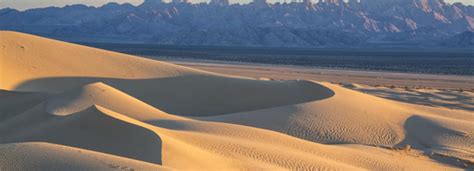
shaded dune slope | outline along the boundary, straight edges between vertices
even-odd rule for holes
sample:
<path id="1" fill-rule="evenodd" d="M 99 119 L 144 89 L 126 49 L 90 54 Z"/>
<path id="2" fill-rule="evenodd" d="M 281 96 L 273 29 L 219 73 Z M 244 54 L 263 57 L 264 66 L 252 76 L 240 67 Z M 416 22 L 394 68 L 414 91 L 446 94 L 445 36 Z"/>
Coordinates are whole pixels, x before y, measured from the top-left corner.
<path id="1" fill-rule="evenodd" d="M 40 92 L 58 93 L 69 89 L 96 82 L 103 82 L 162 110 L 173 114 L 197 116 L 221 114 L 255 110 L 265 108 L 298 103 L 325 98 L 332 96 L 333 92 L 325 87 L 305 81 L 266 81 L 226 76 L 192 69 L 147 59 L 71 44 L 13 32 L 0 32 L 2 51 L 0 67 L 1 79 L 0 89 L 10 90 Z M 55 50 L 50 47 L 58 48 L 62 50 Z"/>
<path id="2" fill-rule="evenodd" d="M 158 110 L 154 110 L 149 106 L 138 100 L 102 83 L 96 83 L 50 97 L 43 103 L 2 123 L 0 127 L 1 143 L 28 142 L 45 142 L 100 152 L 161 165 L 172 168 L 183 169 L 214 169 L 233 168 L 250 169 L 254 168 L 271 169 L 344 169 L 383 168 L 387 165 L 393 166 L 393 169 L 409 168 L 414 169 L 429 166 L 436 168 L 445 168 L 445 166 L 434 163 L 429 158 L 417 158 L 408 156 L 395 160 L 386 160 L 392 155 L 399 153 L 372 147 L 357 146 L 353 148 L 342 146 L 332 146 L 313 143 L 268 130 L 217 122 L 208 122 L 170 115 Z M 140 107 L 145 109 L 151 108 L 145 116 L 131 112 L 129 108 L 123 108 L 119 104 L 127 104 L 131 108 Z M 108 98 L 114 98 L 117 104 L 110 104 Z M 107 105 L 110 109 L 95 105 L 97 104 Z M 367 151 L 373 151 L 381 154 L 374 155 Z M 394 167 L 399 163 L 406 163 L 399 167 Z M 89 94 L 95 95 L 92 99 Z M 358 160 L 353 160 L 356 155 Z M 375 166 L 372 161 L 377 161 Z M 94 92 L 98 90 L 103 93 Z"/>
<path id="3" fill-rule="evenodd" d="M 14 32 L 0 32 L 0 90 L 0 144 L 0 156 L 5 158 L 2 165 L 11 167 L 11 163 L 28 168 L 35 167 L 48 168 L 39 153 L 47 153 L 59 166 L 97 169 L 112 166 L 140 169 L 164 169 L 168 168 L 179 169 L 296 169 L 301 170 L 334 169 L 348 170 L 369 169 L 381 170 L 426 169 L 448 170 L 474 167 L 470 161 L 474 161 L 474 116 L 472 112 L 414 105 L 383 99 L 330 84 L 303 80 L 285 81 L 260 80 L 216 74 L 137 57 L 85 47 Z M 394 150 L 389 148 L 410 145 L 414 150 Z M 434 157 L 430 153 L 443 154 L 442 158 Z M 28 157 L 39 161 L 35 163 L 27 161 Z M 60 150 L 59 154 L 51 154 L 51 150 Z M 17 151 L 5 147 L 18 146 Z M 91 161 L 90 157 L 101 158 L 97 161 Z M 85 154 L 74 154 L 77 149 Z M 68 160 L 78 160 L 76 164 Z"/>
<path id="4" fill-rule="evenodd" d="M 335 94 L 331 90 L 318 84 L 307 81 L 266 81 L 243 78 L 227 77 L 219 75 L 185 75 L 173 77 L 165 78 L 131 80 L 127 79 L 76 77 L 41 79 L 26 82 L 14 89 L 22 91 L 49 92 L 65 91 L 83 85 L 98 82 L 102 82 L 120 90 L 149 104 L 164 111 L 178 115 L 195 116 L 208 116 L 254 110 L 299 103 L 322 99 L 330 97 Z"/>
<path id="5" fill-rule="evenodd" d="M 113 154 L 143 161 L 161 164 L 161 138 L 153 132 L 147 129 L 129 122 L 124 116 L 94 105 L 84 110 L 69 116 L 59 117 L 52 117 L 42 111 L 40 106 L 34 110 L 29 111 L 2 124 L 2 140 L 10 142 L 50 142 L 88 149 L 105 153 Z M 8 129 L 14 127 L 20 127 L 23 129 Z M 31 116 L 33 115 L 43 115 L 41 116 Z M 35 117 L 37 119 L 30 119 Z"/>
<path id="6" fill-rule="evenodd" d="M 116 156 L 83 149 L 42 142 L 29 142 L 27 143 L 4 144 L 0 145 L 0 152 L 7 155 L 0 155 L 0 167 L 5 170 L 64 170 L 66 167 L 69 170 L 111 170 L 115 169 L 126 170 L 172 170 L 158 165 Z"/>
<path id="7" fill-rule="evenodd" d="M 40 103 L 46 99 L 48 95 L 45 93 L 38 93 L 22 92 L 8 91 L 4 90 L 0 90 L 0 121 L 5 120 L 9 118 L 25 111 L 31 108 Z"/>

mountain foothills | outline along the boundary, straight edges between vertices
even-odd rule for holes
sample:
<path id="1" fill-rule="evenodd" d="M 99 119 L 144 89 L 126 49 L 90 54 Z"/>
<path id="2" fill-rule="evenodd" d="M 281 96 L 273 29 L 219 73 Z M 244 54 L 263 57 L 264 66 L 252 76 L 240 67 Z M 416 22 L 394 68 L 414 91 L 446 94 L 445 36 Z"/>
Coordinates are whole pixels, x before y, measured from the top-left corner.
<path id="1" fill-rule="evenodd" d="M 474 46 L 474 6 L 468 6 L 461 3 L 450 4 L 440 0 L 351 0 L 346 2 L 342 0 L 330 0 L 315 2 L 308 1 L 300 2 L 268 3 L 263 0 L 257 0 L 248 4 L 230 4 L 224 0 L 214 0 L 209 3 L 193 4 L 177 0 L 167 3 L 157 0 L 146 0 L 143 4 L 136 6 L 129 4 L 110 3 L 98 8 L 81 5 L 72 5 L 61 8 L 53 7 L 34 9 L 23 11 L 7 8 L 0 10 L 0 29 L 20 31 L 69 41 L 88 42 L 125 42 L 188 45 L 266 46 L 279 47 L 347 47 L 388 46 L 461 47 Z"/>

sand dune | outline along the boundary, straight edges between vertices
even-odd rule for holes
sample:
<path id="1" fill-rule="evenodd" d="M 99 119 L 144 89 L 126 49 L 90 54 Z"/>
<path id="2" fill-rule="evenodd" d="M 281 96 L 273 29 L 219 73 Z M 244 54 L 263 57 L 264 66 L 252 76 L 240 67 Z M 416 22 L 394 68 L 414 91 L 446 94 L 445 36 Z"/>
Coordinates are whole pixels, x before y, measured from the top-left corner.
<path id="1" fill-rule="evenodd" d="M 9 118 L 25 111 L 31 108 L 45 100 L 47 96 L 46 94 L 42 93 L 19 92 L 9 91 L 0 90 L 0 121 L 5 120 Z"/>
<path id="2" fill-rule="evenodd" d="M 0 147 L 0 152 L 6 156 L 0 156 L 0 165 L 3 170 L 63 170 L 66 168 L 69 170 L 111 170 L 115 169 L 124 170 L 171 170 L 158 165 L 139 161 L 96 152 L 83 149 L 76 148 L 54 144 L 39 142 L 32 143 L 1 144 Z"/>
<path id="3" fill-rule="evenodd" d="M 101 170 L 113 168 L 142 170 L 193 169 L 235 169 L 244 170 L 267 169 L 317 170 L 327 169 L 335 170 L 457 170 L 474 167 L 474 113 L 467 111 L 423 106 L 389 100 L 347 89 L 338 85 L 304 80 L 283 81 L 261 80 L 217 74 L 127 55 L 105 51 L 14 32 L 0 32 L 0 90 L 0 147 L 0 169 L 15 170 L 36 168 L 45 170 L 56 169 L 76 169 Z"/>
<path id="4" fill-rule="evenodd" d="M 247 112 L 203 118 L 205 120 L 240 124 L 273 130 L 311 141 L 316 142 L 334 144 L 364 144 L 369 145 L 396 146 L 401 147 L 408 144 L 415 148 L 432 151 L 441 150 L 445 147 L 455 147 L 472 157 L 474 146 L 474 141 L 470 135 L 474 135 L 474 115 L 469 112 L 443 109 L 413 105 L 388 100 L 350 90 L 323 82 L 323 85 L 336 92 L 334 97 L 318 101 Z M 264 118 L 272 118 L 271 122 Z"/>

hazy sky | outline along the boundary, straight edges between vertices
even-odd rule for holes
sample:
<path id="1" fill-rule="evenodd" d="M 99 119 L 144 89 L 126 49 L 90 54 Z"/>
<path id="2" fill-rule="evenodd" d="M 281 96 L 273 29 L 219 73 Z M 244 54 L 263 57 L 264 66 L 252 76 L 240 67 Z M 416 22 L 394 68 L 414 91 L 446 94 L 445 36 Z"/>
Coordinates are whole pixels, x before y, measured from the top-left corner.
<path id="1" fill-rule="evenodd" d="M 111 2 L 125 3 L 126 2 L 137 5 L 143 2 L 143 0 L 0 0 L 0 8 L 8 7 L 17 9 L 22 10 L 32 8 L 52 6 L 57 6 L 61 7 L 70 4 L 77 4 L 77 3 L 96 6 L 100 6 L 106 3 Z M 466 4 L 474 5 L 474 0 L 446 0 L 446 2 L 462 2 Z M 233 3 L 246 3 L 251 0 L 229 0 Z M 206 2 L 210 0 L 189 0 L 192 2 Z M 279 0 L 268 0 L 270 2 L 277 1 Z"/>

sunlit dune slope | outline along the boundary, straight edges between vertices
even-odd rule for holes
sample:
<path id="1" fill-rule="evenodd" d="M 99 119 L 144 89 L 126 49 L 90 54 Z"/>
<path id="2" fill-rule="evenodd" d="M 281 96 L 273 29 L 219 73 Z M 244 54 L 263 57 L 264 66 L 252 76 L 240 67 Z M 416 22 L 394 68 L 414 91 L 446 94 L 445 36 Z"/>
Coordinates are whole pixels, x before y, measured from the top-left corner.
<path id="1" fill-rule="evenodd" d="M 321 86 L 305 81 L 266 81 L 243 78 L 230 77 L 192 69 L 161 62 L 86 47 L 13 32 L 0 32 L 0 44 L 3 48 L 1 58 L 1 79 L 0 89 L 24 91 L 45 92 L 57 93 L 86 84 L 97 82 L 103 82 L 119 89 L 160 109 L 174 114 L 199 116 L 224 114 L 298 103 L 325 98 L 333 94 L 330 90 Z"/>
<path id="2" fill-rule="evenodd" d="M 4 31 L 0 31 L 0 60 L 1 58 L 0 69 L 1 89 L 13 89 L 25 82 L 41 78 L 74 77 L 98 77 L 132 79 L 163 78 L 175 76 L 179 76 L 196 73 L 205 73 L 199 71 L 153 60 L 92 48 L 78 45 L 15 32 Z M 75 80 L 79 82 L 83 80 Z"/>
<path id="3" fill-rule="evenodd" d="M 210 117 L 198 118 L 202 120 L 231 123 L 273 130 L 304 139 L 315 142 L 334 144 L 362 144 L 393 147 L 393 146 L 402 147 L 409 145 L 415 148 L 431 151 L 443 151 L 447 148 L 457 149 L 459 156 L 463 156 L 470 160 L 474 159 L 474 114 L 469 112 L 428 107 L 397 102 L 365 94 L 327 83 L 321 84 L 333 90 L 336 94 L 331 98 L 304 103 L 252 111 Z"/>
<path id="4" fill-rule="evenodd" d="M 351 90 L 332 84 L 301 80 L 286 81 L 258 80 L 211 73 L 137 57 L 95 49 L 14 32 L 0 32 L 0 90 L 0 122 L 0 169 L 5 168 L 9 170 L 36 168 L 45 169 L 70 168 L 102 170 L 108 167 L 140 170 L 159 169 L 211 169 L 215 170 L 230 169 L 244 170 L 267 169 L 320 170 L 324 169 L 339 170 L 456 170 L 474 167 L 474 116 L 472 112 L 408 104 L 380 98 Z M 397 149 L 408 145 L 412 148 Z"/>
<path id="5" fill-rule="evenodd" d="M 405 155 L 406 152 L 391 151 L 386 149 L 378 149 L 374 147 L 325 145 L 302 140 L 283 134 L 268 130 L 223 123 L 202 121 L 170 115 L 146 105 L 138 100 L 102 83 L 96 83 L 50 97 L 43 103 L 13 118 L 3 122 L 0 128 L 2 143 L 28 142 L 46 142 L 100 152 L 161 165 L 171 168 L 186 169 L 218 169 L 229 168 L 250 169 L 254 168 L 279 169 L 322 169 L 326 168 L 341 169 L 383 168 L 389 166 L 395 169 L 431 167 L 436 168 L 446 168 L 425 157 L 414 157 L 409 155 L 395 159 L 389 159 L 391 155 Z M 132 111 L 128 108 L 122 108 L 124 104 L 133 109 L 142 109 L 142 111 Z M 111 103 L 105 98 L 112 98 L 117 102 Z M 107 105 L 107 109 L 96 104 Z"/>

